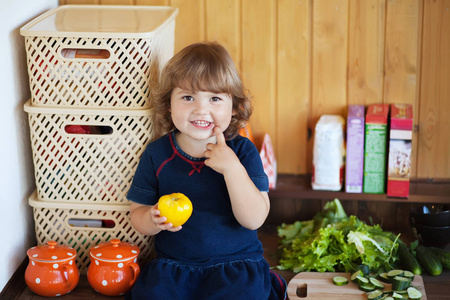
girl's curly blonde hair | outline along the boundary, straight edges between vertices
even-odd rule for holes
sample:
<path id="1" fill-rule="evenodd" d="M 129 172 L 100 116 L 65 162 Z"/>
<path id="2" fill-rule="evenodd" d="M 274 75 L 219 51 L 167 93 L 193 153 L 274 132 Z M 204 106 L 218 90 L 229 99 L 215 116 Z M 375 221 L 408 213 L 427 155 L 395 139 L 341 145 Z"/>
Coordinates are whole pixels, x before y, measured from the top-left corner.
<path id="1" fill-rule="evenodd" d="M 224 134 L 227 140 L 234 138 L 249 119 L 252 112 L 251 103 L 243 84 L 230 55 L 224 47 L 216 42 L 202 42 L 187 46 L 170 59 L 166 66 L 163 68 L 158 86 L 154 89 L 151 107 L 153 114 L 153 123 L 155 127 L 155 139 L 175 129 L 171 116 L 170 108 L 171 95 L 174 88 L 177 87 L 195 92 L 200 91 L 210 91 L 216 93 L 224 93 L 228 94 L 232 97 L 233 105 L 233 115 L 229 127 L 225 130 Z"/>

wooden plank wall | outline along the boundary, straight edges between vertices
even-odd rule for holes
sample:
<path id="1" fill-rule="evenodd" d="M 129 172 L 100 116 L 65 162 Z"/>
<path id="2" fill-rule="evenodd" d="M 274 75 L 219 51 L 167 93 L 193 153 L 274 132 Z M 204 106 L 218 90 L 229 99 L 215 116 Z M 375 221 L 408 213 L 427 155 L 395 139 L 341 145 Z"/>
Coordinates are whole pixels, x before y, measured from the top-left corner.
<path id="1" fill-rule="evenodd" d="M 314 127 L 321 114 L 339 114 L 345 117 L 347 104 L 398 103 L 412 103 L 414 108 L 413 164 L 412 176 L 419 178 L 450 178 L 450 122 L 448 116 L 450 105 L 450 0 L 96 0 L 60 0 L 60 4 L 168 5 L 180 8 L 176 28 L 176 51 L 191 43 L 204 40 L 216 40 L 223 44 L 230 52 L 253 98 L 255 111 L 250 123 L 259 144 L 264 133 L 269 133 L 274 144 L 280 173 L 303 174 L 311 172 Z"/>

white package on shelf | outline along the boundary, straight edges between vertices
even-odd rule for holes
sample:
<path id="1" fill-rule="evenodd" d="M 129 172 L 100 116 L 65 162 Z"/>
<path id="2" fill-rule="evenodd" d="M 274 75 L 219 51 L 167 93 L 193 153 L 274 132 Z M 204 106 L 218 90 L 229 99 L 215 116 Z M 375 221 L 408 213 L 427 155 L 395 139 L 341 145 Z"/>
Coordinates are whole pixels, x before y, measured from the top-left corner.
<path id="1" fill-rule="evenodd" d="M 345 157 L 344 134 L 344 128 L 345 122 L 344 118 L 338 115 L 322 115 L 316 125 L 315 130 L 315 136 L 313 154 L 313 163 L 312 186 L 313 190 L 328 190 L 337 191 L 341 190 L 343 182 L 344 163 Z"/>

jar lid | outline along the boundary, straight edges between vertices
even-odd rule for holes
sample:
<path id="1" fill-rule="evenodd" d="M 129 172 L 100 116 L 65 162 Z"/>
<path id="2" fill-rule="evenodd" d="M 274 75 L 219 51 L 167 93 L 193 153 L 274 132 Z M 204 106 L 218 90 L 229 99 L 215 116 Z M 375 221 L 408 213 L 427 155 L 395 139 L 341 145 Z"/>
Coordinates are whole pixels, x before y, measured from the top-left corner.
<path id="1" fill-rule="evenodd" d="M 113 239 L 109 242 L 105 242 L 95 246 L 90 249 L 90 254 L 93 258 L 104 261 L 124 261 L 132 259 L 138 256 L 139 252 L 140 252 L 139 247 L 133 244 L 125 242 L 122 242 L 118 239 Z"/>
<path id="2" fill-rule="evenodd" d="M 76 252 L 73 248 L 66 246 L 58 245 L 56 241 L 48 241 L 46 245 L 41 245 L 30 248 L 27 252 L 28 257 L 33 260 L 45 262 L 59 262 L 68 260 L 76 257 Z"/>

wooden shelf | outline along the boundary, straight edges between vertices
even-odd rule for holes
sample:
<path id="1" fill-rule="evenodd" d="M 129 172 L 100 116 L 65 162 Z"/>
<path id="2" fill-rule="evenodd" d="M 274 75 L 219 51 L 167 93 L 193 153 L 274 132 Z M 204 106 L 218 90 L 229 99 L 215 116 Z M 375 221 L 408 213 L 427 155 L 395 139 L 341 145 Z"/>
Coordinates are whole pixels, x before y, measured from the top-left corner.
<path id="1" fill-rule="evenodd" d="M 410 185 L 410 194 L 409 198 L 401 198 L 387 197 L 385 194 L 348 193 L 341 191 L 325 191 L 313 190 L 311 186 L 311 179 L 310 175 L 296 175 L 278 174 L 277 187 L 269 192 L 270 198 L 283 198 L 306 199 L 316 199 L 325 200 L 337 198 L 340 200 L 353 200 L 376 201 L 401 202 L 414 203 L 450 203 L 450 180 L 412 179 Z"/>

